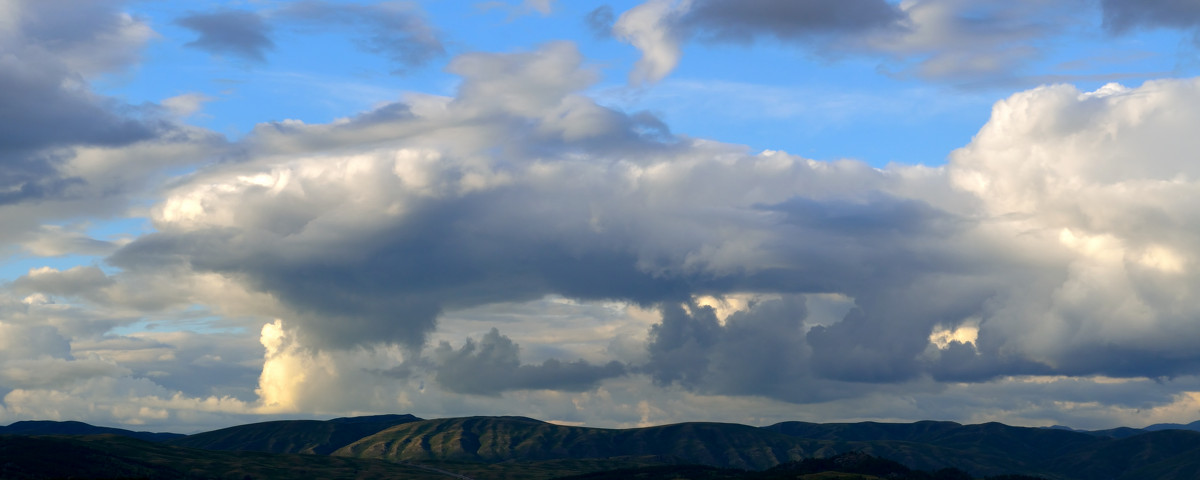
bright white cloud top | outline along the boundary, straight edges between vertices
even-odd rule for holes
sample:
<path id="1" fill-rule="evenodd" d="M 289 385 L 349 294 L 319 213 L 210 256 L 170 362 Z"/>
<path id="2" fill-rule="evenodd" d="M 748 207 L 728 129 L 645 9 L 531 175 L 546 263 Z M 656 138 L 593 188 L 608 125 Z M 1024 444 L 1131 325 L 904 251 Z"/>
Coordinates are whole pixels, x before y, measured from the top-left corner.
<path id="1" fill-rule="evenodd" d="M 0 287 L 0 421 L 66 419 L 185 432 L 266 418 L 404 412 L 426 417 L 508 413 L 608 427 L 709 419 L 742 422 L 936 419 L 1093 428 L 1196 420 L 1200 410 L 1200 165 L 1200 60 L 1200 13 L 1181 3 L 1066 0 L 1047 2 L 716 0 L 624 2 L 337 2 L 217 3 L 203 12 L 141 2 L 0 1 L 0 215 L 6 280 Z M 948 146 L 936 156 L 909 161 L 921 142 Z M 865 143 L 898 152 L 879 158 L 857 156 Z"/>

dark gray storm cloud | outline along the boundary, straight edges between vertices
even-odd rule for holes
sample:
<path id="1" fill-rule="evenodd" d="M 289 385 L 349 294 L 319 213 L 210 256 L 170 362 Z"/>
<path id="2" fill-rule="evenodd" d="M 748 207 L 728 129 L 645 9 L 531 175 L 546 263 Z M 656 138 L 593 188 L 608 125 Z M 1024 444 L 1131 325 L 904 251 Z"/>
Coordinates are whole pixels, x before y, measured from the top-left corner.
<path id="1" fill-rule="evenodd" d="M 18 7 L 23 21 L 13 36 L 0 45 L 0 125 L 0 193 L 0 205 L 66 196 L 69 189 L 84 183 L 83 179 L 60 172 L 60 167 L 73 156 L 72 147 L 85 146 L 117 147 L 169 134 L 174 128 L 154 106 L 131 105 L 93 93 L 88 86 L 88 75 L 122 68 L 136 59 L 139 39 L 149 29 L 131 21 L 117 9 L 118 2 L 22 2 Z"/>
<path id="2" fill-rule="evenodd" d="M 137 19 L 124 15 L 120 8 L 127 2 L 120 0 L 11 0 L 12 7 L 5 12 L 15 14 L 13 25 L 15 37 L 8 37 L 0 49 L 8 51 L 34 49 L 41 55 L 37 58 L 43 62 L 62 62 L 70 66 L 70 71 L 87 75 L 121 69 L 137 61 L 141 42 L 152 32 Z M 29 61 L 35 58 L 22 58 Z"/>
<path id="3" fill-rule="evenodd" d="M 690 41 L 743 44 L 768 39 L 802 48 L 823 57 L 834 58 L 849 54 L 874 56 L 882 61 L 879 71 L 889 75 L 922 77 L 953 81 L 964 87 L 978 87 L 983 82 L 1018 82 L 1024 66 L 1041 54 L 1041 43 L 1074 21 L 1086 0 L 1067 0 L 1051 2 L 984 0 L 922 0 L 902 3 L 882 0 L 825 1 L 815 0 L 702 0 L 683 2 L 649 0 L 623 13 L 614 25 L 613 34 L 637 47 L 644 54 L 629 79 L 634 82 L 656 81 L 666 76 L 682 58 L 683 44 Z"/>
<path id="4" fill-rule="evenodd" d="M 664 304 L 660 306 L 662 322 L 653 326 L 648 344 L 649 361 L 635 368 L 649 375 L 657 385 L 677 384 L 691 391 L 706 394 L 760 396 L 801 403 L 819 402 L 855 396 L 877 388 L 865 382 L 826 376 L 814 364 L 822 354 L 806 337 L 806 329 L 821 327 L 807 324 L 808 314 L 803 295 L 786 295 L 781 298 L 762 300 L 730 315 L 721 323 L 712 307 L 689 304 Z"/>
<path id="5" fill-rule="evenodd" d="M 91 93 L 77 73 L 68 70 L 66 66 L 52 60 L 0 56 L 0 122 L 7 126 L 0 132 L 0 149 L 11 152 L 26 152 L 81 144 L 112 146 L 126 144 L 154 137 L 162 126 L 140 115 L 145 110 Z"/>
<path id="6" fill-rule="evenodd" d="M 831 2 L 822 0 L 700 0 L 693 3 L 692 8 L 676 20 L 679 28 L 702 39 L 741 42 L 748 42 L 762 36 L 770 35 L 782 40 L 799 40 L 828 35 L 854 35 L 866 32 L 901 28 L 906 16 L 898 7 L 884 0 L 852 0 Z"/>
<path id="7" fill-rule="evenodd" d="M 626 367 L 621 363 L 614 361 L 604 365 L 594 365 L 582 360 L 567 362 L 551 359 L 535 365 L 520 364 L 519 346 L 494 328 L 478 342 L 468 339 L 462 348 L 456 350 L 445 341 L 433 351 L 436 373 L 435 378 L 439 385 L 453 392 L 480 395 L 496 395 L 509 390 L 544 389 L 566 391 L 584 391 L 594 388 L 601 380 L 626 375 Z"/>
<path id="8" fill-rule="evenodd" d="M 665 304 L 660 307 L 663 321 L 652 328 L 648 346 L 650 358 L 644 369 L 660 385 L 678 383 L 688 388 L 717 394 L 783 396 L 800 397 L 805 389 L 801 387 L 810 377 L 808 362 L 809 352 L 804 340 L 804 320 L 807 314 L 803 296 L 795 296 L 777 300 L 769 300 L 732 314 L 722 326 L 712 307 L 691 305 L 685 310 L 681 304 Z"/>
<path id="9" fill-rule="evenodd" d="M 516 190 L 475 195 L 425 206 L 406 221 L 353 242 L 333 258 L 302 259 L 307 246 L 289 243 L 286 236 L 248 238 L 232 230 L 216 230 L 179 235 L 166 233 L 145 237 L 117 253 L 109 261 L 123 268 L 149 268 L 185 261 L 194 268 L 243 277 L 257 289 L 273 293 L 312 320 L 306 322 L 310 342 L 343 347 L 374 341 L 398 341 L 418 347 L 435 326 L 437 317 L 447 308 L 460 308 L 496 302 L 532 300 L 552 292 L 583 299 L 625 299 L 647 304 L 665 299 L 684 300 L 690 290 L 684 278 L 658 278 L 637 268 L 637 258 L 629 253 L 588 246 L 605 239 L 580 237 L 577 244 L 559 244 L 544 237 L 553 233 L 539 226 L 522 231 L 492 230 L 503 225 L 536 223 L 537 212 L 528 212 L 528 205 L 537 201 Z M 275 219 L 283 229 L 286 218 Z"/>
<path id="10" fill-rule="evenodd" d="M 287 21 L 301 22 L 319 29 L 334 26 L 348 29 L 355 34 L 359 47 L 367 51 L 385 56 L 398 66 L 398 71 L 421 66 L 433 59 L 445 55 L 445 49 L 439 32 L 427 22 L 419 8 L 407 2 L 386 2 L 368 5 L 335 3 L 321 0 L 304 0 L 287 4 L 275 14 Z"/>
<path id="11" fill-rule="evenodd" d="M 187 46 L 203 50 L 217 55 L 228 54 L 259 62 L 265 61 L 265 52 L 272 49 L 276 46 L 269 36 L 271 29 L 262 16 L 254 12 L 242 10 L 230 10 L 210 13 L 197 13 L 177 19 L 175 23 L 198 34 L 199 38 L 186 44 Z"/>
<path id="12" fill-rule="evenodd" d="M 1102 0 L 1104 27 L 1111 32 L 1119 34 L 1142 28 L 1146 29 L 1165 28 L 1188 30 L 1200 28 L 1200 2 L 1188 0 Z M 1195 38 L 1200 44 L 1200 31 Z"/>

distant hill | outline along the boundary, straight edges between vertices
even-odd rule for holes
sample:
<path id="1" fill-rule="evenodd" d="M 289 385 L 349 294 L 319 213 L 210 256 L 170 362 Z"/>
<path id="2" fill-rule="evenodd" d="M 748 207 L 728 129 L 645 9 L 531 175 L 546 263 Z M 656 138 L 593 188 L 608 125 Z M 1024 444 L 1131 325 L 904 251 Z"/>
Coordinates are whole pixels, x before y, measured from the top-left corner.
<path id="1" fill-rule="evenodd" d="M 1071 431 L 1115 438 L 1127 438 L 1133 436 L 1155 431 L 1172 430 L 1187 430 L 1200 432 L 1200 421 L 1187 424 L 1154 424 L 1141 429 L 1128 427 L 1119 427 L 1111 429 L 1099 430 L 1092 431 L 1075 429 L 1065 426 L 1057 425 L 1045 428 Z"/>
<path id="2" fill-rule="evenodd" d="M 185 436 L 181 434 L 142 432 L 106 427 L 100 427 L 77 421 L 20 421 L 7 426 L 0 427 L 0 435 L 8 434 L 15 435 L 90 435 L 111 434 L 134 438 L 147 441 L 158 442 Z"/>
<path id="3" fill-rule="evenodd" d="M 1148 431 L 1146 430 L 1127 427 L 1119 427 L 1111 429 L 1093 431 L 1073 430 L 1078 432 L 1120 439 L 1148 433 Z"/>
<path id="4" fill-rule="evenodd" d="M 1200 421 L 1196 421 L 1188 424 L 1156 424 L 1148 426 L 1142 429 L 1146 431 L 1157 431 L 1173 429 L 1181 430 L 1200 431 Z"/>
<path id="5" fill-rule="evenodd" d="M 910 467 L 929 470 L 951 467 L 961 469 L 978 476 L 995 476 L 1015 473 L 1042 476 L 1051 479 L 1076 480 L 1200 479 L 1200 432 L 1173 430 L 1149 432 L 1123 438 L 1115 438 L 1068 430 L 1015 427 L 994 423 L 975 425 L 959 425 L 946 422 L 918 422 L 914 424 L 877 424 L 865 422 L 860 424 L 829 424 L 826 429 L 841 433 L 822 437 L 838 442 L 849 440 L 849 445 L 869 454 L 898 461 Z M 764 428 L 803 434 L 823 431 L 821 427 L 788 422 Z"/>
<path id="6" fill-rule="evenodd" d="M 962 428 L 962 425 L 954 422 L 926 421 L 911 423 L 890 423 L 870 422 L 848 423 L 815 423 L 791 421 L 767 426 L 762 429 L 786 434 L 795 437 L 822 440 L 845 441 L 914 441 L 934 435 L 942 434 Z"/>
<path id="7" fill-rule="evenodd" d="M 174 446 L 227 451 L 250 451 L 276 453 L 297 453 L 327 455 L 351 443 L 390 427 L 422 420 L 416 416 L 407 415 L 387 415 L 341 418 L 326 421 L 308 420 L 295 420 L 273 421 L 243 425 L 171 439 L 167 443 Z"/>

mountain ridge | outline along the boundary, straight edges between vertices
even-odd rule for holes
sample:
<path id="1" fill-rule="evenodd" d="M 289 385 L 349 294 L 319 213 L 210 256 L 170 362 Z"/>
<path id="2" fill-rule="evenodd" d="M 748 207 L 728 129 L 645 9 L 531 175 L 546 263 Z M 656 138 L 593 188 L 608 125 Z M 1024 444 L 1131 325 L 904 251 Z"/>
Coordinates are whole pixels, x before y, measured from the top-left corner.
<path id="1" fill-rule="evenodd" d="M 398 415 L 378 415 L 359 417 L 342 417 L 324 421 L 314 420 L 281 420 L 246 424 L 170 439 L 165 442 L 174 446 L 225 451 L 250 451 L 272 453 L 297 453 L 327 455 L 352 442 L 396 425 L 423 420 L 410 414 Z"/>
<path id="2" fill-rule="evenodd" d="M 110 427 L 97 426 L 77 421 L 28 420 L 15 422 L 7 426 L 0 426 L 0 435 L 93 435 L 110 434 L 134 438 L 154 442 L 160 442 L 172 439 L 185 437 L 186 435 L 174 433 L 137 431 Z"/>
<path id="3" fill-rule="evenodd" d="M 450 472 L 477 478 L 522 478 L 545 479 L 605 470 L 663 466 L 702 465 L 714 468 L 758 471 L 809 458 L 826 458 L 856 452 L 892 460 L 920 471 L 960 470 L 975 476 L 1031 475 L 1050 480 L 1200 479 L 1200 432 L 1178 429 L 1153 430 L 1122 429 L 1122 435 L 1054 428 L 1017 427 L 999 423 L 963 424 L 942 421 L 829 423 L 786 422 L 760 427 L 729 423 L 693 422 L 625 429 L 565 426 L 523 416 L 487 416 L 423 419 L 410 415 L 379 415 L 318 420 L 287 420 L 253 423 L 157 441 L 166 454 L 194 459 L 202 451 L 269 455 L 301 454 L 308 456 L 380 461 Z M 36 434 L 40 427 L 60 435 L 65 430 L 88 432 L 106 429 L 76 422 L 20 422 L 4 429 Z M 129 465 L 141 465 L 134 453 Z M 93 448 L 105 441 L 89 440 Z M 117 429 L 131 439 L 130 431 Z"/>

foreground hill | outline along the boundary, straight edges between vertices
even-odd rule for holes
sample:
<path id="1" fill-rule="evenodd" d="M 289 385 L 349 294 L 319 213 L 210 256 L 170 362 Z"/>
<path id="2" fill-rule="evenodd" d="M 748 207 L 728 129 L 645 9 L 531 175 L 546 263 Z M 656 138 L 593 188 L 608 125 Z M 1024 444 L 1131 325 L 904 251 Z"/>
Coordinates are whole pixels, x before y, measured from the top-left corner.
<path id="1" fill-rule="evenodd" d="M 966 425 L 948 422 L 821 424 L 790 422 L 759 428 L 733 424 L 692 423 L 633 429 L 605 429 L 561 426 L 522 417 L 471 417 L 420 421 L 395 426 L 352 443 L 332 453 L 337 456 L 411 462 L 452 462 L 489 464 L 623 458 L 647 464 L 692 464 L 757 471 L 809 457 L 828 457 L 857 451 L 897 461 L 911 468 L 930 471 L 958 469 L 979 477 L 1013 474 L 1033 475 L 1058 480 L 1096 480 L 1150 478 L 1200 479 L 1200 432 L 1172 430 L 1119 438 L 1055 429 L 1014 427 L 997 423 Z"/>
<path id="2" fill-rule="evenodd" d="M 849 445 L 862 452 L 898 461 L 910 467 L 929 470 L 954 467 L 981 477 L 1017 473 L 1066 480 L 1200 479 L 1200 432 L 1177 430 L 1152 431 L 1122 438 L 1117 438 L 1063 430 L 1016 427 L 995 423 L 976 425 L 960 425 L 950 422 L 918 422 L 914 424 L 878 424 L 870 422 L 855 424 L 806 424 L 798 422 L 788 422 L 764 428 L 800 436 L 811 436 Z"/>
<path id="3" fill-rule="evenodd" d="M 1052 465 L 1072 478 L 1095 480 L 1114 478 L 1122 480 L 1145 479 L 1200 479 L 1200 432 L 1180 430 L 1164 430 L 1107 442 L 1092 449 L 1085 449 L 1054 459 Z"/>
<path id="4" fill-rule="evenodd" d="M 997 475 L 1017 472 L 1055 477 L 1062 473 L 1054 467 L 1054 460 L 1062 456 L 1095 449 L 1110 440 L 1098 436 L 1061 430 L 1015 427 L 997 423 L 962 425 L 952 422 L 918 422 L 910 424 L 888 424 L 869 422 L 850 424 L 805 424 L 798 422 L 787 422 L 764 428 L 803 438 L 813 437 L 851 444 L 852 448 L 901 462 L 914 468 L 929 470 L 957 468 L 979 475 Z"/>
<path id="5" fill-rule="evenodd" d="M 299 453 L 325 455 L 356 441 L 390 427 L 422 420 L 412 415 L 378 415 L 335 419 L 326 421 L 308 420 L 296 420 L 274 421 L 242 425 L 168 440 L 169 445 L 212 450 L 269 452 L 274 453 Z"/>
<path id="6" fill-rule="evenodd" d="M 94 426 L 86 423 L 75 421 L 20 421 L 7 426 L 0 426 L 0 435 L 8 434 L 13 435 L 91 435 L 110 434 L 136 438 L 142 440 L 155 442 L 184 437 L 182 434 L 143 432 L 114 428 Z"/>
<path id="7" fill-rule="evenodd" d="M 95 478 L 62 469 L 53 458 L 111 459 L 84 463 L 114 473 L 98 477 L 181 478 L 222 478 L 220 470 L 254 472 L 253 478 L 289 478 L 270 473 L 274 467 L 298 477 L 355 478 L 363 471 L 380 472 L 380 465 L 409 468 L 410 473 L 457 475 L 478 479 L 544 479 L 614 470 L 647 478 L 675 473 L 685 477 L 728 478 L 764 471 L 801 460 L 831 458 L 853 452 L 896 461 L 915 471 L 956 472 L 977 478 L 1024 474 L 1054 480 L 1200 479 L 1200 431 L 1164 430 L 1118 436 L 1060 429 L 1014 427 L 996 423 L 966 425 L 950 422 L 816 424 L 790 421 L 766 427 L 719 423 L 688 423 L 643 428 L 613 429 L 562 426 L 524 417 L 475 417 L 422 420 L 410 415 L 387 415 L 318 421 L 298 420 L 249 424 L 151 444 L 121 437 L 9 437 L 0 446 L 0 466 L 28 473 L 45 466 L 58 477 Z M 37 433 L 73 429 L 90 432 L 103 427 L 55 422 L 22 422 L 9 427 Z M 785 478 L 840 478 L 841 474 L 871 476 L 865 472 L 783 472 Z M 67 442 L 53 448 L 42 445 L 23 455 L 20 441 Z M 310 475 L 287 469 L 292 465 L 313 469 Z M 0 471 L 0 478 L 28 478 L 5 471 Z M 57 448 L 63 452 L 38 456 Z"/>
<path id="8" fill-rule="evenodd" d="M 182 448 L 115 435 L 79 436 L 30 436 L 0 435 L 0 479 L 97 479 L 134 478 L 154 480 L 212 480 L 223 479 L 240 480 L 251 478 L 260 480 L 305 478 L 352 479 L 401 478 L 419 480 L 449 478 L 445 475 L 416 467 L 380 461 L 310 455 L 290 455 L 249 452 L 224 452 Z"/>
<path id="9" fill-rule="evenodd" d="M 762 469 L 812 455 L 812 451 L 794 437 L 745 425 L 714 423 L 693 423 L 623 430 L 562 426 L 522 417 L 471 417 L 419 421 L 392 427 L 350 444 L 334 452 L 336 456 L 383 459 L 393 461 L 419 461 L 442 460 L 492 463 L 507 461 L 528 461 L 643 456 L 657 456 L 669 461 L 748 469 Z"/>

